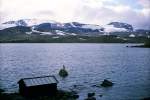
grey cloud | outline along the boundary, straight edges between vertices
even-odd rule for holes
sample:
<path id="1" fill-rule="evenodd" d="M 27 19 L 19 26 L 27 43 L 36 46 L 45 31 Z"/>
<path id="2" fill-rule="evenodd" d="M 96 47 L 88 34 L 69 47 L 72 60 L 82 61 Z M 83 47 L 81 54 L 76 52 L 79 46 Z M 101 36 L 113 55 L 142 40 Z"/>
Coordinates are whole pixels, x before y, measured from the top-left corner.
<path id="1" fill-rule="evenodd" d="M 82 16 L 82 18 L 85 22 L 92 23 L 96 23 L 101 25 L 106 24 L 107 24 L 112 21 L 118 21 L 125 22 L 131 24 L 136 28 L 139 28 L 150 29 L 150 20 L 149 22 L 150 15 L 146 16 L 139 11 L 139 12 L 132 10 L 134 9 L 129 9 L 122 12 L 116 12 L 112 9 L 104 7 L 98 8 L 92 8 L 87 6 L 83 6 L 85 7 L 81 7 L 83 8 L 79 10 L 75 13 L 79 16 L 76 16 L 76 18 L 79 18 L 80 16 L 80 20 Z"/>
<path id="2" fill-rule="evenodd" d="M 36 13 L 37 14 L 44 15 L 48 15 L 55 16 L 56 15 L 53 11 L 47 10 L 43 10 Z"/>
<path id="3" fill-rule="evenodd" d="M 138 0 L 139 4 L 143 6 L 145 8 L 150 8 L 150 0 Z"/>

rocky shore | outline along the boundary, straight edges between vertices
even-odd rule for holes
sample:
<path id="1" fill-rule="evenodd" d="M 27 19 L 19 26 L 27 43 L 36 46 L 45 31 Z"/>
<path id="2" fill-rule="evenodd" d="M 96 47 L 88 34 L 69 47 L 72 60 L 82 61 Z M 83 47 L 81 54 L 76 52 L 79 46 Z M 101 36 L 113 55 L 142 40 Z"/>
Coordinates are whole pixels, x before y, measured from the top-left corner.
<path id="1" fill-rule="evenodd" d="M 29 97 L 28 98 L 26 97 L 21 96 L 19 93 L 2 93 L 2 90 L 0 90 L 1 91 L 0 94 L 0 100 L 76 100 L 78 97 L 79 96 L 75 93 L 67 91 L 59 90 L 58 91 L 56 95 L 54 96 L 43 96 Z"/>

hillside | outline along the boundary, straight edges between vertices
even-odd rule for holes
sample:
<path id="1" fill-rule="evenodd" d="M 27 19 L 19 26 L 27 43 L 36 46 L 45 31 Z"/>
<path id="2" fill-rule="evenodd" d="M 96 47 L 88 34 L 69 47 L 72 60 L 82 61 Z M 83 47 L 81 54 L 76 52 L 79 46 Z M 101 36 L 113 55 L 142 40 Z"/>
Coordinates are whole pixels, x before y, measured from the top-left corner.
<path id="1" fill-rule="evenodd" d="M 148 30 L 141 29 L 137 30 L 134 30 L 133 26 L 129 24 L 121 22 L 111 22 L 108 24 L 104 26 L 91 24 L 87 24 L 76 22 L 62 23 L 50 20 L 46 20 L 26 19 L 21 19 L 23 20 L 11 21 L 10 21 L 0 24 L 0 41 L 1 43 L 14 42 L 25 42 L 29 43 L 42 42 L 52 43 L 56 42 L 56 43 L 60 42 L 67 43 L 71 42 L 76 43 L 143 43 L 144 41 L 148 41 L 150 36 L 150 31 Z"/>

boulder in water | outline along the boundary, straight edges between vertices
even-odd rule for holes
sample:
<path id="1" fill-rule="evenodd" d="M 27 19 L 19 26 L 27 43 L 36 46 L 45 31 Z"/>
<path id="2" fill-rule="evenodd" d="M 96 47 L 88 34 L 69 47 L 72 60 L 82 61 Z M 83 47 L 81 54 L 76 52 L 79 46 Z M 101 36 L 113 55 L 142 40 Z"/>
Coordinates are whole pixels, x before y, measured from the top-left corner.
<path id="1" fill-rule="evenodd" d="M 94 92 L 92 93 L 88 93 L 88 97 L 92 97 L 96 95 L 95 94 Z"/>
<path id="2" fill-rule="evenodd" d="M 115 84 L 110 81 L 106 79 L 105 78 L 101 85 L 101 86 L 106 87 L 114 86 L 112 85 Z"/>
<path id="3" fill-rule="evenodd" d="M 67 69 L 66 71 L 64 64 L 62 69 L 60 69 L 59 74 L 61 77 L 67 77 L 68 75 Z"/>
<path id="4" fill-rule="evenodd" d="M 96 100 L 95 96 L 94 98 L 95 94 L 94 92 L 92 93 L 88 93 L 88 96 L 87 94 L 88 97 L 84 100 Z"/>

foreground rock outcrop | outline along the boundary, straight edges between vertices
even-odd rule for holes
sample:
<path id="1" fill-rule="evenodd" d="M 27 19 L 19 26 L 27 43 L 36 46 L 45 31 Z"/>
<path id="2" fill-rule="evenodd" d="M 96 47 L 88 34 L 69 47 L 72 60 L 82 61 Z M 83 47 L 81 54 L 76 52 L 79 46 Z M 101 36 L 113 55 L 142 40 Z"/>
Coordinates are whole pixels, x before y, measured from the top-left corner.
<path id="1" fill-rule="evenodd" d="M 105 78 L 101 85 L 101 86 L 106 87 L 114 86 L 112 85 L 115 84 L 110 81 L 106 79 Z"/>

